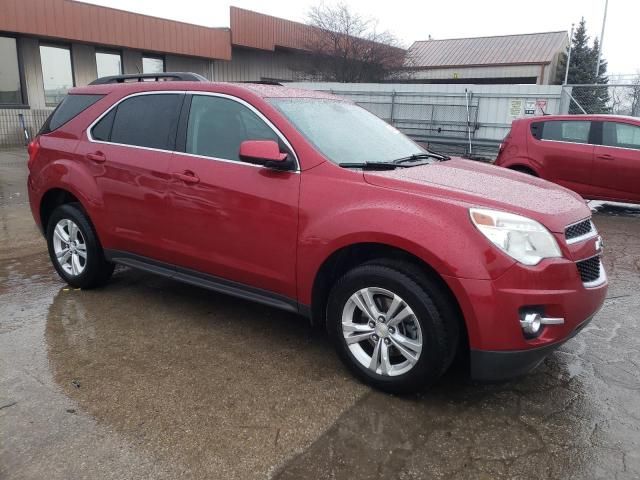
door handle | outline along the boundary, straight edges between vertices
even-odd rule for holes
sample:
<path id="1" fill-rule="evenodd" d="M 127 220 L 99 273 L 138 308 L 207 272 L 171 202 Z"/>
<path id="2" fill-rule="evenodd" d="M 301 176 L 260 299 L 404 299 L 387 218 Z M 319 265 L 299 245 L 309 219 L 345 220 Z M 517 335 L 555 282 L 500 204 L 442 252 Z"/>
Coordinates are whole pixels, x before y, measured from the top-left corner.
<path id="1" fill-rule="evenodd" d="M 86 158 L 94 162 L 98 163 L 102 163 L 106 161 L 106 157 L 103 152 L 98 151 L 93 153 L 88 153 L 86 154 Z"/>
<path id="2" fill-rule="evenodd" d="M 601 154 L 603 155 L 598 155 L 597 158 L 605 160 L 613 160 L 614 158 L 615 157 L 609 154 Z"/>
<path id="3" fill-rule="evenodd" d="M 190 171 L 186 171 L 182 173 L 178 172 L 174 172 L 172 175 L 173 177 L 182 181 L 189 184 L 197 184 L 200 180 L 198 176 L 194 173 Z"/>

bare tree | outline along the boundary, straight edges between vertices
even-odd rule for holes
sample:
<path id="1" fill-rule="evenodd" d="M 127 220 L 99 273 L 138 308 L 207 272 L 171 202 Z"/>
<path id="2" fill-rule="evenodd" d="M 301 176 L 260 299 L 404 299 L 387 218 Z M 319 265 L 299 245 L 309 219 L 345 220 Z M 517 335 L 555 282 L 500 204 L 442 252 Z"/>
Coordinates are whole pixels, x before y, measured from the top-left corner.
<path id="1" fill-rule="evenodd" d="M 397 39 L 388 31 L 380 31 L 375 20 L 364 17 L 350 10 L 347 5 L 329 6 L 322 4 L 310 9 L 307 22 L 315 28 L 306 45 L 307 50 L 311 53 L 311 60 L 306 68 L 307 72 L 314 78 L 326 81 L 351 82 L 375 82 L 383 80 L 403 66 L 405 50 L 399 47 Z"/>

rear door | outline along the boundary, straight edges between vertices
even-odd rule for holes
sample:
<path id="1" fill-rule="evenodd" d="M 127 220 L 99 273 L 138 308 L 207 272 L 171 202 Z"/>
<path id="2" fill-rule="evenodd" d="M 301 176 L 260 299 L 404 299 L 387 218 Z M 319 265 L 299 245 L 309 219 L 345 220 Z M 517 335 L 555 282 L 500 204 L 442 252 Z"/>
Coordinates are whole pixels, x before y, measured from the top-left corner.
<path id="1" fill-rule="evenodd" d="M 582 195 L 588 195 L 591 191 L 591 183 L 593 172 L 593 163 L 594 145 L 590 144 L 592 122 L 587 120 L 577 120 L 551 120 L 532 123 L 531 128 L 532 135 L 529 147 L 529 156 L 537 160 L 542 166 L 540 171 L 543 178 L 571 189 Z"/>
<path id="2" fill-rule="evenodd" d="M 175 144 L 178 120 L 184 96 L 182 92 L 170 93 L 148 93 L 129 96 L 107 112 L 90 127 L 88 134 L 88 142 L 82 142 L 77 153 L 84 155 L 86 160 L 103 196 L 104 217 L 100 223 L 107 232 L 102 232 L 105 248 L 125 251 L 161 260 L 170 260 L 167 251 L 168 166 Z"/>
<path id="3" fill-rule="evenodd" d="M 598 189 L 598 196 L 612 200 L 640 202 L 640 126 L 631 123 L 607 121 L 608 122 L 598 122 L 598 126 L 601 130 L 601 145 L 595 145 L 594 174 L 594 184 Z"/>
<path id="4" fill-rule="evenodd" d="M 238 155 L 241 141 L 271 139 L 280 143 L 282 152 L 294 155 L 283 136 L 253 107 L 239 99 L 223 95 L 195 94 L 185 102 L 185 114 L 181 120 L 181 131 L 178 146 L 184 153 L 176 152 L 170 163 L 170 171 L 174 177 L 171 182 L 171 240 L 177 265 L 280 294 L 295 299 L 295 275 L 300 177 L 299 171 L 277 171 L 241 161 Z"/>

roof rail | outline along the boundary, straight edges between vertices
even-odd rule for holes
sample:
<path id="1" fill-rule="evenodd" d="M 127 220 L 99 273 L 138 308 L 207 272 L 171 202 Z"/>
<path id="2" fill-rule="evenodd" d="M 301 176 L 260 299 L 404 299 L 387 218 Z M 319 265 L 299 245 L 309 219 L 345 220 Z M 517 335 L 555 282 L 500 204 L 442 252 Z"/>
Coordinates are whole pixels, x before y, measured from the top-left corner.
<path id="1" fill-rule="evenodd" d="M 162 73 L 132 74 L 127 74 L 101 77 L 91 82 L 89 85 L 97 85 L 132 82 L 155 81 L 187 81 L 208 82 L 209 80 L 199 74 L 188 72 L 166 72 Z"/>

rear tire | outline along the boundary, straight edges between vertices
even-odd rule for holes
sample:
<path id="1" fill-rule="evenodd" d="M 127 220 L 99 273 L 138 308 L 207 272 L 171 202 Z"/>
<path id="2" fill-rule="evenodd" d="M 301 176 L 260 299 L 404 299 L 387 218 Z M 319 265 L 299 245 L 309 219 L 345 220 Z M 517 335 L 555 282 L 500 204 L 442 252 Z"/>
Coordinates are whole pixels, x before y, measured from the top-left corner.
<path id="1" fill-rule="evenodd" d="M 79 203 L 72 203 L 59 206 L 52 212 L 47 225 L 46 236 L 49 254 L 52 264 L 61 278 L 70 285 L 77 288 L 89 289 L 101 286 L 109 280 L 114 269 L 114 265 L 106 261 L 103 250 L 91 222 Z"/>
<path id="2" fill-rule="evenodd" d="M 344 275 L 334 286 L 329 297 L 327 309 L 327 326 L 330 337 L 341 359 L 354 375 L 366 383 L 381 390 L 393 393 L 408 393 L 422 390 L 437 381 L 450 365 L 456 351 L 458 340 L 457 318 L 448 318 L 454 309 L 443 307 L 451 303 L 439 286 L 425 275 L 401 262 L 378 260 L 356 267 Z"/>

